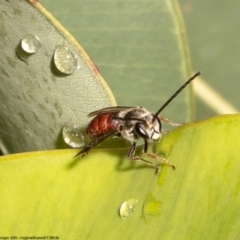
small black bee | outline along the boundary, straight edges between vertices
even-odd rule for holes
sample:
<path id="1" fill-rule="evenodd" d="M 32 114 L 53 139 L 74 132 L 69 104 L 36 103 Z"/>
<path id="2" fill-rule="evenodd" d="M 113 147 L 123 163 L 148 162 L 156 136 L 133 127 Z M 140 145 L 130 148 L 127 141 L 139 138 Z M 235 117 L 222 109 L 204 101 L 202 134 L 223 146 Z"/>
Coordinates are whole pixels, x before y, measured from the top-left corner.
<path id="1" fill-rule="evenodd" d="M 148 153 L 148 142 L 155 141 L 159 140 L 163 133 L 161 121 L 164 121 L 171 125 L 176 126 L 180 126 L 184 124 L 175 123 L 166 118 L 159 115 L 162 110 L 194 79 L 202 73 L 198 72 L 194 75 L 174 93 L 156 113 L 149 112 L 148 110 L 142 107 L 135 107 L 121 106 L 109 107 L 105 108 L 92 112 L 87 115 L 90 117 L 94 117 L 87 127 L 86 132 L 89 137 L 93 139 L 90 143 L 83 148 L 76 156 L 80 156 L 82 157 L 87 154 L 90 150 L 106 139 L 112 136 L 116 136 L 121 137 L 131 142 L 131 147 L 128 153 L 128 159 L 135 161 L 142 161 L 154 167 L 156 175 L 158 173 L 159 167 L 155 164 L 138 156 L 134 155 L 136 148 L 136 141 L 138 138 L 142 138 L 144 142 L 143 155 L 147 156 L 154 159 L 161 161 L 175 169 L 175 166 L 167 160 L 156 155 L 152 153 Z"/>

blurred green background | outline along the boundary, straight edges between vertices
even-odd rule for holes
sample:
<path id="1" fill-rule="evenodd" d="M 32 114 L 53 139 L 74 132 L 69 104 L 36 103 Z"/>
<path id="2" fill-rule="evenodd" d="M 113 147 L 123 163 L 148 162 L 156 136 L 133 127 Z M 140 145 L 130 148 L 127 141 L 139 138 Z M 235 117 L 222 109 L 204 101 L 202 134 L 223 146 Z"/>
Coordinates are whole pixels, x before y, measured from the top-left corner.
<path id="1" fill-rule="evenodd" d="M 192 64 L 194 71 L 203 70 L 202 78 L 225 99 L 236 108 L 240 108 L 238 99 L 239 97 L 239 75 L 240 71 L 239 66 L 240 51 L 238 46 L 239 42 L 238 30 L 240 23 L 239 8 L 240 10 L 240 2 L 236 1 L 224 1 L 220 2 L 216 0 L 210 1 L 205 0 L 201 1 L 193 0 L 181 0 L 179 2 L 185 23 L 190 49 Z M 96 26 L 98 23 L 91 21 L 91 13 L 83 13 L 89 16 L 89 22 L 83 23 L 78 23 L 77 13 L 81 14 L 85 11 L 81 7 L 85 7 L 87 1 L 68 1 L 64 0 L 58 1 L 42 0 L 41 2 L 77 39 L 89 54 L 100 69 L 104 78 L 108 82 L 114 93 L 119 104 L 125 104 L 118 93 L 121 89 L 114 89 L 114 85 L 107 70 L 104 65 L 104 60 L 107 56 L 102 56 L 102 59 L 96 54 L 94 46 L 89 45 L 87 36 L 78 37 L 78 26 L 84 26 L 84 24 L 93 31 L 96 31 Z M 196 120 L 204 119 L 219 114 L 217 112 L 197 98 L 196 101 Z M 107 58 L 111 58 L 113 63 L 126 64 L 117 60 L 119 50 L 114 51 L 103 54 L 108 54 Z M 103 36 L 96 34 L 94 39 L 97 44 Z M 102 3 L 108 11 L 107 2 Z M 132 94 L 132 85 L 127 91 Z M 129 84 L 128 80 L 123 80 L 123 84 Z M 116 72 L 116 78 L 118 78 L 120 73 Z M 117 37 L 119 33 L 113 32 Z M 121 8 L 121 2 L 119 2 L 119 8 Z M 128 103 L 129 106 L 136 103 Z M 152 74 L 148 73 L 150 79 Z M 144 105 L 141 101 L 139 104 Z"/>
<path id="2" fill-rule="evenodd" d="M 215 0 L 209 1 L 205 0 L 201 1 L 193 0 L 180 0 L 180 4 L 184 19 L 189 42 L 193 68 L 203 70 L 204 74 L 203 77 L 205 81 L 223 97 L 238 109 L 240 108 L 239 95 L 240 84 L 239 80 L 240 72 L 240 34 L 239 36 L 240 17 L 239 13 L 240 7 L 240 2 L 232 0 L 228 1 L 219 1 Z M 199 101 L 197 101 L 197 119 L 202 119 L 215 114 L 214 111 L 209 110 Z"/>

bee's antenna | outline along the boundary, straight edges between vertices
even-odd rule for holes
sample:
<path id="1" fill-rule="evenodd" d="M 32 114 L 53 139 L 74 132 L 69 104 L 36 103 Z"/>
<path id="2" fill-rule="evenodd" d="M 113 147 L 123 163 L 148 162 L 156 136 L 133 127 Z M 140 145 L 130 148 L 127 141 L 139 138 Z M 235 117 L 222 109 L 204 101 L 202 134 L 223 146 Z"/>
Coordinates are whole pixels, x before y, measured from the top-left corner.
<path id="1" fill-rule="evenodd" d="M 164 108 L 179 94 L 189 83 L 202 73 L 200 70 L 199 72 L 198 72 L 194 75 L 179 88 L 162 106 L 154 115 L 154 116 L 153 120 L 157 118 L 157 117 Z"/>

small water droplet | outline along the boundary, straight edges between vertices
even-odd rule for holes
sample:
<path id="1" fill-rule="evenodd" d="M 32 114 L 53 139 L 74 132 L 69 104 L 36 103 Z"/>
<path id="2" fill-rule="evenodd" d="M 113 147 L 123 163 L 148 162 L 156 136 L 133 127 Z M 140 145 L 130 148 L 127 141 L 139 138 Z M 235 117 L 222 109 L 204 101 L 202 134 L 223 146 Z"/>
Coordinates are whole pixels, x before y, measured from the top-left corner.
<path id="1" fill-rule="evenodd" d="M 143 214 L 146 219 L 150 217 L 155 217 L 159 215 L 160 215 L 161 202 L 155 199 L 153 195 L 151 193 L 147 198 L 144 203 L 143 212 Z"/>
<path id="2" fill-rule="evenodd" d="M 23 61 L 28 64 L 29 58 L 31 56 L 35 53 L 41 48 L 41 44 L 39 39 L 35 36 L 31 34 L 29 34 L 23 38 L 20 42 L 16 49 L 16 53 L 19 58 Z"/>
<path id="3" fill-rule="evenodd" d="M 78 61 L 76 57 L 66 44 L 64 44 L 57 47 L 54 54 L 54 61 L 55 65 L 60 72 L 67 74 L 73 74 L 78 68 Z"/>
<path id="4" fill-rule="evenodd" d="M 65 142 L 65 143 L 74 148 L 83 147 L 81 146 L 85 145 L 85 140 L 80 128 L 70 123 L 66 123 L 63 128 L 62 131 L 63 138 Z"/>
<path id="5" fill-rule="evenodd" d="M 126 200 L 128 201 L 123 202 L 120 208 L 120 209 L 119 213 L 121 218 L 124 219 L 125 219 L 131 215 L 135 210 L 135 208 L 138 203 L 138 199 L 132 198 L 130 199 Z"/>
<path id="6" fill-rule="evenodd" d="M 27 53 L 28 53 L 32 54 L 37 52 L 41 47 L 41 44 L 39 38 L 34 35 L 30 34 L 26 36 L 21 40 L 21 46 L 23 50 Z"/>

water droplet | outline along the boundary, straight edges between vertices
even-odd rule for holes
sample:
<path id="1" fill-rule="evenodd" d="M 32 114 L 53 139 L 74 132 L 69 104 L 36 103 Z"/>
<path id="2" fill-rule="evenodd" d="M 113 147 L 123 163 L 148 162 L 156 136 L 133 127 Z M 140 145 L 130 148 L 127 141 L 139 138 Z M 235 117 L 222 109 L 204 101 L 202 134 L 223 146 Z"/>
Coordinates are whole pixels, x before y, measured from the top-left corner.
<path id="1" fill-rule="evenodd" d="M 31 34 L 29 34 L 23 38 L 16 49 L 16 53 L 19 58 L 23 61 L 28 64 L 29 58 L 31 56 L 35 53 L 41 48 L 41 44 L 39 39 L 35 36 Z"/>
<path id="2" fill-rule="evenodd" d="M 80 147 L 84 145 L 85 145 L 85 140 L 83 135 L 79 127 L 75 126 L 74 125 L 70 123 L 66 123 L 63 128 L 62 131 L 63 138 L 65 142 L 65 143 L 74 148 Z"/>
<path id="3" fill-rule="evenodd" d="M 159 215 L 160 214 L 161 202 L 155 199 L 151 193 L 147 198 L 144 203 L 143 212 L 144 217 L 147 219 L 149 217 L 154 217 Z"/>
<path id="4" fill-rule="evenodd" d="M 76 57 L 73 53 L 68 47 L 68 46 L 64 44 L 65 45 L 58 46 L 55 51 L 54 56 L 54 61 L 55 65 L 60 72 L 67 74 L 73 74 L 76 70 L 78 67 L 78 61 Z"/>
<path id="5" fill-rule="evenodd" d="M 132 199 L 128 199 L 127 201 L 123 202 L 120 208 L 120 209 L 119 213 L 121 218 L 124 219 L 125 219 L 131 215 L 135 210 L 136 205 L 138 204 L 138 200 L 134 198 L 130 198 Z"/>
<path id="6" fill-rule="evenodd" d="M 39 38 L 34 35 L 30 34 L 26 36 L 21 40 L 21 46 L 23 50 L 27 53 L 31 54 L 35 53 L 41 48 L 41 44 Z"/>

